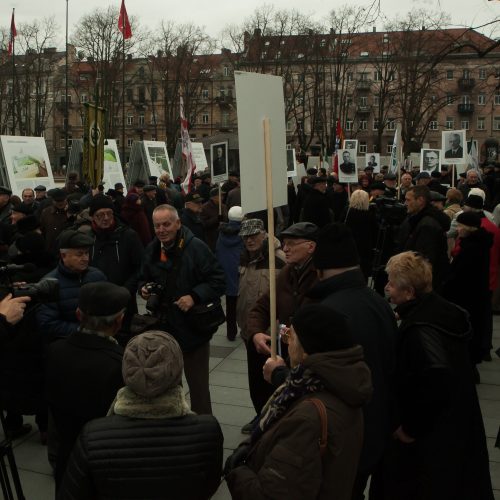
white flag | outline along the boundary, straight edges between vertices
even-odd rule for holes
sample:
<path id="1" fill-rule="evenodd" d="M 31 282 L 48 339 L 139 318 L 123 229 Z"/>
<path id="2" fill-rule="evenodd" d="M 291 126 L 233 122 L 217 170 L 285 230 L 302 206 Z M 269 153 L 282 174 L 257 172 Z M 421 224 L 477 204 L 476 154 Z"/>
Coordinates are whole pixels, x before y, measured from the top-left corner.
<path id="1" fill-rule="evenodd" d="M 390 163 L 389 172 L 397 175 L 398 173 L 400 163 L 401 151 L 402 144 L 401 143 L 401 139 L 400 126 L 398 123 L 397 125 L 391 152 L 391 159 Z"/>
<path id="2" fill-rule="evenodd" d="M 182 149 L 182 156 L 186 161 L 187 169 L 186 176 L 182 184 L 182 189 L 185 195 L 191 191 L 193 181 L 193 176 L 196 170 L 196 166 L 193 155 L 191 142 L 189 134 L 187 121 L 185 117 L 183 99 L 181 95 L 180 100 L 181 135 Z"/>

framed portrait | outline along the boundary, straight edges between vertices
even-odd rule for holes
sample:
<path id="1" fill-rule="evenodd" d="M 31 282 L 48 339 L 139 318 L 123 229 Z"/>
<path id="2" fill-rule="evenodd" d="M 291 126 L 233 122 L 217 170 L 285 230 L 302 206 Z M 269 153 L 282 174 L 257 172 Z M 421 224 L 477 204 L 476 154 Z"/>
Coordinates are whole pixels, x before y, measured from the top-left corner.
<path id="1" fill-rule="evenodd" d="M 356 161 L 356 149 L 343 149 L 338 151 L 338 169 L 339 181 L 345 183 L 353 183 L 358 182 L 358 177 Z"/>
<path id="2" fill-rule="evenodd" d="M 437 149 L 421 149 L 420 164 L 420 172 L 427 172 L 431 173 L 435 171 L 440 172 L 441 170 L 441 156 L 442 151 Z"/>
<path id="3" fill-rule="evenodd" d="M 466 130 L 453 130 L 451 131 L 443 131 L 442 133 L 441 164 L 460 164 L 466 162 L 467 149 L 466 136 Z"/>
<path id="4" fill-rule="evenodd" d="M 373 167 L 373 172 L 376 173 L 380 172 L 380 154 L 378 153 L 367 153 L 365 157 L 365 168 L 368 167 Z"/>
<path id="5" fill-rule="evenodd" d="M 343 148 L 347 150 L 355 150 L 355 151 L 357 155 L 358 147 L 358 140 L 348 139 L 344 139 Z"/>
<path id="6" fill-rule="evenodd" d="M 211 144 L 210 148 L 211 152 L 211 174 L 213 183 L 219 183 L 228 179 L 228 143 L 226 142 Z"/>
<path id="7" fill-rule="evenodd" d="M 287 175 L 288 177 L 292 177 L 297 175 L 296 159 L 295 150 L 293 149 L 287 149 L 286 151 L 287 167 Z"/>

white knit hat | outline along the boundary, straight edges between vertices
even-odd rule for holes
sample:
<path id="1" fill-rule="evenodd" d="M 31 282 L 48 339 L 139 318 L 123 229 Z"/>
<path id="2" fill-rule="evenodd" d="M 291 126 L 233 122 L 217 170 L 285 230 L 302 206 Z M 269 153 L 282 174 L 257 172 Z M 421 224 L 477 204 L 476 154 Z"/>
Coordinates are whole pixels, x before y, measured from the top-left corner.
<path id="1" fill-rule="evenodd" d="M 244 216 L 242 209 L 240 206 L 234 206 L 229 210 L 228 215 L 228 220 L 231 221 L 236 221 L 241 222 Z"/>

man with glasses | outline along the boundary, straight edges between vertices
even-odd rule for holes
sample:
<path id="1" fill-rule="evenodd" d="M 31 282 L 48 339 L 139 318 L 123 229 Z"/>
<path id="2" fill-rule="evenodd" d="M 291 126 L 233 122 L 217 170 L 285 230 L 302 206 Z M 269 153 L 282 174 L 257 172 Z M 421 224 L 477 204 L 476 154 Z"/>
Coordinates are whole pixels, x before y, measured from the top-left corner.
<path id="1" fill-rule="evenodd" d="M 307 301 L 306 294 L 317 281 L 316 271 L 313 264 L 312 259 L 316 246 L 317 226 L 309 222 L 301 222 L 291 226 L 281 233 L 286 262 L 276 281 L 276 312 L 279 323 L 289 326 L 291 322 L 291 318 L 298 307 Z M 269 289 L 257 301 L 255 305 L 248 313 L 247 323 L 249 342 L 253 342 L 253 347 L 262 357 L 263 362 L 260 368 L 261 377 L 264 363 L 267 357 L 271 355 L 270 344 L 271 338 L 268 333 L 270 314 L 270 304 Z M 251 423 L 244 427 L 243 432 L 251 431 Z M 268 397 L 272 394 L 273 388 L 269 383 L 268 392 Z"/>
<path id="2" fill-rule="evenodd" d="M 136 293 L 142 257 L 144 251 L 138 233 L 117 220 L 114 214 L 114 205 L 110 198 L 101 194 L 94 196 L 90 204 L 89 213 L 92 219 L 89 234 L 94 241 L 90 249 L 90 265 L 99 269 L 105 274 L 111 283 L 127 288 L 131 295 L 131 299 L 127 309 L 122 330 L 127 331 L 133 314 L 137 312 Z"/>

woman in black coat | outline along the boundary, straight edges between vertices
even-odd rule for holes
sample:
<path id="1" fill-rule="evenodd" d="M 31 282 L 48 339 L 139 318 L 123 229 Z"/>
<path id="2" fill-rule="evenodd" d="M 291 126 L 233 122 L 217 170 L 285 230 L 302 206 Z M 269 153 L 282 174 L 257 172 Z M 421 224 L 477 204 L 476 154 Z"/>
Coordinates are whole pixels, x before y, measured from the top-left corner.
<path id="1" fill-rule="evenodd" d="M 388 282 L 386 290 L 400 319 L 395 384 L 396 421 L 393 442 L 385 460 L 384 480 L 377 485 L 384 490 L 378 498 L 389 500 L 493 500 L 493 496 L 484 426 L 472 374 L 468 345 L 471 333 L 466 311 L 447 301 L 432 291 L 432 272 L 430 263 L 420 254 L 409 251 L 393 256 L 387 263 Z"/>
<path id="2" fill-rule="evenodd" d="M 448 300 L 462 307 L 469 313 L 473 334 L 470 344 L 471 361 L 475 364 L 480 363 L 482 359 L 482 343 L 488 327 L 488 313 L 490 309 L 487 304 L 490 299 L 489 286 L 490 249 L 493 242 L 493 236 L 481 227 L 481 218 L 479 214 L 472 212 L 463 212 L 457 216 L 457 227 L 459 238 L 453 252 L 454 256 L 450 268 L 450 274 L 444 285 L 443 296 Z M 477 379 L 480 375 L 476 373 Z"/>
<path id="3" fill-rule="evenodd" d="M 373 251 L 375 243 L 377 227 L 374 211 L 369 208 L 369 196 L 367 192 L 363 190 L 357 190 L 352 193 L 344 220 L 345 223 L 352 231 L 360 259 L 360 266 L 366 281 L 372 275 Z"/>

